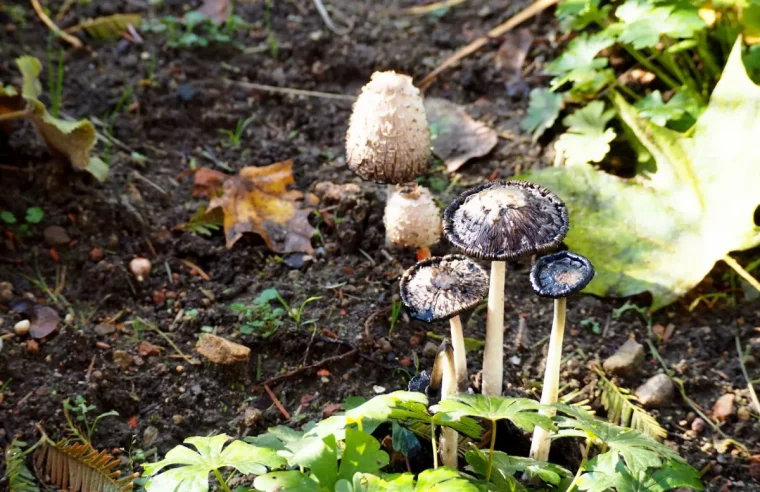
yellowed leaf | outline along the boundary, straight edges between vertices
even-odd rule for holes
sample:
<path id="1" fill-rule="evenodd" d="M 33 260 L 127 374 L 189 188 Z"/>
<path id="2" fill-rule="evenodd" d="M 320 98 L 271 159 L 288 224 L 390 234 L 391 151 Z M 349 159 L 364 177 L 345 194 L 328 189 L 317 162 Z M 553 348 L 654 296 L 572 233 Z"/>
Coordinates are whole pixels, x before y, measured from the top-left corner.
<path id="1" fill-rule="evenodd" d="M 288 189 L 294 182 L 291 159 L 266 166 L 258 167 L 244 167 L 237 176 L 230 176 L 222 180 L 215 177 L 222 185 L 222 195 L 211 200 L 208 211 L 220 208 L 224 211 L 224 227 L 227 247 L 231 248 L 244 233 L 250 232 L 260 235 L 270 250 L 279 253 L 312 253 L 311 239 L 316 231 L 307 220 L 312 209 L 304 206 L 304 196 L 302 192 Z M 202 177 L 208 177 L 208 173 L 197 173 Z"/>

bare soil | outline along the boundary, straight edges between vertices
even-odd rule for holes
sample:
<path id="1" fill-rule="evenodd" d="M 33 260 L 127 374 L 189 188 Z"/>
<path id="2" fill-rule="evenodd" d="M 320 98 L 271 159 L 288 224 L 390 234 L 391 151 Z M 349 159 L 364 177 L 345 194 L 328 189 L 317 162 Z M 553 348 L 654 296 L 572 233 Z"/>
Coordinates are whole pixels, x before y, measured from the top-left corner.
<path id="1" fill-rule="evenodd" d="M 120 416 L 103 419 L 92 436 L 95 447 L 120 451 L 126 468 L 136 449 L 154 449 L 161 455 L 188 436 L 223 432 L 235 436 L 256 434 L 275 424 L 296 425 L 322 416 L 324 410 L 352 395 L 370 397 L 378 391 L 404 388 L 418 356 L 421 370 L 433 362 L 424 352 L 428 330 L 445 336 L 447 323 L 428 325 L 401 317 L 390 335 L 387 309 L 398 296 L 398 275 L 415 262 L 415 253 L 386 249 L 382 221 L 385 188 L 360 181 L 345 165 L 343 144 L 351 101 L 287 95 L 248 89 L 223 79 L 354 95 L 375 70 L 394 69 L 420 79 L 456 49 L 518 12 L 527 2 L 471 0 L 438 17 L 402 15 L 412 1 L 366 2 L 330 0 L 330 6 L 356 21 L 349 35 L 337 36 L 328 31 L 311 1 L 276 2 L 271 11 L 271 27 L 280 50 L 273 60 L 266 38 L 264 1 L 238 2 L 237 13 L 256 27 L 237 36 L 247 50 L 216 44 L 203 49 L 168 49 L 162 35 L 143 33 L 144 43 L 86 40 L 88 51 L 66 48 L 62 111 L 70 116 L 106 119 L 128 86 L 134 87 L 132 103 L 115 121 L 113 136 L 124 145 L 113 149 L 111 174 L 103 185 L 51 157 L 29 126 L 21 125 L 8 137 L 0 135 L 0 207 L 22 218 L 30 205 L 43 208 L 46 217 L 26 235 L 0 225 L 0 281 L 12 282 L 15 300 L 24 297 L 55 308 L 62 319 L 58 331 L 30 350 L 24 337 L 8 336 L 0 355 L 0 381 L 7 383 L 0 406 L 0 446 L 17 437 L 34 442 L 38 422 L 55 438 L 66 433 L 62 401 L 82 394 L 98 413 L 115 410 Z M 358 183 L 363 191 L 361 214 L 342 209 L 346 220 L 332 228 L 322 222 L 313 258 L 276 256 L 255 236 L 246 237 L 228 251 L 221 232 L 208 237 L 172 230 L 193 215 L 202 201 L 192 198 L 192 177 L 179 178 L 191 165 L 216 166 L 203 152 L 237 170 L 292 158 L 297 189 L 313 190 L 318 182 Z M 729 271 L 720 266 L 685 299 L 654 314 L 653 325 L 675 326 L 669 342 L 652 339 L 664 361 L 674 369 L 692 403 L 709 414 L 719 396 L 735 392 L 737 409 L 720 427 L 753 454 L 760 454 L 760 422 L 754 412 L 745 420 L 750 403 L 735 347 L 735 335 L 749 351 L 748 372 L 756 377 L 760 371 L 753 362 L 760 356 L 760 304 L 746 301 Z M 501 40 L 494 41 L 441 76 L 426 94 L 462 103 L 473 117 L 489 124 L 504 136 L 489 156 L 469 162 L 460 170 L 461 180 L 437 194 L 444 205 L 469 186 L 551 162 L 551 145 L 533 145 L 517 127 L 527 103 L 523 93 L 509 98 L 503 75 L 493 62 Z M 592 397 L 595 375 L 589 366 L 608 357 L 630 336 L 643 343 L 649 336 L 645 321 L 633 310 L 614 320 L 611 315 L 625 301 L 579 296 L 570 300 L 562 382 Z M 551 320 L 551 303 L 533 296 L 527 277 L 528 263 L 510 264 L 507 284 L 505 382 L 509 388 L 537 395 Z M 696 414 L 678 394 L 671 404 L 651 411 L 669 432 L 667 441 L 703 473 L 708 490 L 760 490 L 758 466 L 734 446 L 719 450 L 721 437 L 708 426 L 701 434 L 689 430 Z M 266 288 L 276 288 L 293 306 L 314 295 L 322 299 L 306 305 L 304 317 L 317 323 L 299 327 L 289 320 L 271 339 L 239 334 L 239 316 L 228 307 L 232 302 L 249 302 Z M 49 34 L 26 2 L 9 2 L 24 7 L 26 27 L 0 13 L 0 81 L 20 83 L 13 60 L 29 53 L 47 63 Z M 205 361 L 197 365 L 185 362 L 158 332 L 140 328 L 156 325 L 184 354 L 190 354 L 204 326 L 251 348 L 252 353 L 248 369 L 232 373 Z M 64 28 L 84 18 L 126 12 L 178 16 L 193 5 L 171 0 L 156 8 L 142 1 L 119 2 L 108 0 L 75 6 L 60 23 Z M 556 53 L 560 36 L 550 11 L 525 24 L 536 36 L 525 66 L 526 80 L 533 86 L 546 82 L 539 74 L 542 63 Z M 271 388 L 292 418 L 287 422 L 260 383 L 298 367 L 350 352 L 357 351 L 323 366 L 330 374 L 319 377 L 314 369 L 274 383 Z M 253 115 L 240 149 L 225 148 L 220 132 Z M 72 241 L 52 254 L 41 233 L 51 224 L 64 227 Z M 649 350 L 642 372 L 618 383 L 632 390 L 662 369 Z M 129 275 L 128 262 L 137 255 L 151 259 L 152 274 L 141 284 Z M 467 336 L 482 340 L 486 314 L 481 309 L 466 321 Z M 0 332 L 10 334 L 21 315 L 0 304 Z M 139 356 L 137 346 L 143 340 L 164 348 L 158 356 Z M 703 302 L 689 309 L 700 294 L 726 292 L 711 308 Z M 135 358 L 125 370 L 113 360 L 117 350 Z M 99 336 L 94 327 L 111 321 L 117 331 Z M 525 318 L 527 339 L 517 340 L 519 317 Z M 261 410 L 260 420 L 243 418 L 249 407 Z M 150 71 L 155 56 L 154 84 L 140 84 Z M 479 370 L 479 353 L 468 357 L 473 371 Z M 745 263 L 760 256 L 756 250 L 738 257 Z M 149 426 L 159 433 L 152 442 L 144 440 Z M 190 269 L 188 261 L 204 270 L 207 280 Z M 602 333 L 594 333 L 585 320 L 597 321 Z M 97 262 L 90 257 L 94 247 L 105 253 Z M 442 242 L 432 253 L 454 252 Z M 439 165 L 425 178 L 444 176 Z M 129 156 L 133 151 L 148 157 L 142 162 Z M 631 300 L 645 306 L 647 297 Z"/>

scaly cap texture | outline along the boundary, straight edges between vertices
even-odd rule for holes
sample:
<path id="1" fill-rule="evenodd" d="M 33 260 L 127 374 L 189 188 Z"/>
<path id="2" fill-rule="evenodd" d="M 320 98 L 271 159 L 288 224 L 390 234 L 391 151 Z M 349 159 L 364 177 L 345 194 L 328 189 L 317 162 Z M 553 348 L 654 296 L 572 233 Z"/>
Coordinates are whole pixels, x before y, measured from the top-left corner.
<path id="1" fill-rule="evenodd" d="M 431 151 L 430 135 L 423 102 L 419 89 L 413 86 L 411 77 L 389 71 L 385 72 L 375 72 L 354 104 L 346 139 L 347 163 L 362 179 L 387 184 L 399 184 L 413 181 L 423 173 L 429 163 Z"/>
<path id="2" fill-rule="evenodd" d="M 396 187 L 389 199 L 385 209 L 384 221 L 386 232 L 386 240 L 395 246 L 415 248 L 427 248 L 434 244 L 440 239 L 441 231 L 440 211 L 429 190 L 414 183 L 408 183 Z"/>

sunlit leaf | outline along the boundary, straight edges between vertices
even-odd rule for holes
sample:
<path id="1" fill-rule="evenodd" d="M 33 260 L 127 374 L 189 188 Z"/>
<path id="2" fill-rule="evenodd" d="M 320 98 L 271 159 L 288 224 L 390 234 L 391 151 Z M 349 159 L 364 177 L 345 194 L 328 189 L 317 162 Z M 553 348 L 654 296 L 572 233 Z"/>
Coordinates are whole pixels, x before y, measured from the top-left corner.
<path id="1" fill-rule="evenodd" d="M 497 490 L 507 492 L 523 492 L 526 490 L 513 476 L 513 472 L 507 469 L 499 467 L 496 461 L 496 455 L 494 455 L 494 462 L 489 481 L 495 485 Z M 482 450 L 473 447 L 464 455 L 468 465 L 467 469 L 473 472 L 482 478 L 488 475 L 488 455 Z M 500 452 L 497 453 L 505 454 Z"/>
<path id="2" fill-rule="evenodd" d="M 554 124 L 559 114 L 562 107 L 564 98 L 562 93 L 555 92 L 542 88 L 536 88 L 531 91 L 529 105 L 525 116 L 520 124 L 520 128 L 532 134 L 534 144 L 542 134 Z"/>
<path id="3" fill-rule="evenodd" d="M 667 305 L 697 285 L 710 271 L 716 262 L 732 251 L 751 248 L 760 244 L 760 228 L 754 223 L 755 211 L 760 203 L 760 172 L 760 158 L 754 147 L 755 136 L 760 134 L 760 89 L 748 78 L 741 61 L 741 38 L 735 45 L 721 79 L 715 89 L 708 106 L 691 133 L 684 135 L 655 125 L 639 116 L 636 111 L 619 96 L 612 96 L 618 113 L 630 132 L 648 151 L 656 163 L 656 168 L 632 179 L 623 179 L 586 166 L 547 169 L 530 173 L 522 177 L 552 189 L 568 204 L 572 226 L 565 241 L 570 249 L 588 257 L 596 268 L 596 275 L 586 291 L 601 296 L 629 296 L 648 291 L 653 295 L 652 310 Z"/>
<path id="4" fill-rule="evenodd" d="M 255 489 L 259 491 L 270 492 L 279 492 L 283 491 L 296 492 L 320 492 L 320 485 L 308 475 L 296 470 L 280 471 L 272 472 L 256 477 L 254 484 Z"/>
<path id="5" fill-rule="evenodd" d="M 556 160 L 559 164 L 563 162 L 568 166 L 583 165 L 593 162 L 600 162 L 610 150 L 609 143 L 617 136 L 612 128 L 606 128 L 607 123 L 614 117 L 614 110 L 604 111 L 604 101 L 593 101 L 566 117 L 563 122 L 569 129 L 555 142 Z"/>
<path id="6" fill-rule="evenodd" d="M 526 432 L 532 432 L 536 425 L 548 429 L 553 429 L 553 424 L 548 417 L 538 412 L 542 407 L 537 401 L 524 398 L 513 398 L 493 396 L 486 396 L 478 394 L 457 394 L 450 399 L 444 400 L 430 409 L 434 414 L 433 423 L 437 425 L 445 425 L 449 422 L 458 420 L 464 417 L 482 418 L 494 422 L 500 420 L 508 420 Z"/>
<path id="7" fill-rule="evenodd" d="M 662 468 L 652 468 L 634 474 L 630 471 L 616 453 L 608 452 L 596 456 L 587 463 L 584 468 L 586 472 L 582 474 L 577 484 L 579 490 L 583 490 L 591 492 L 605 492 L 612 490 L 619 492 L 663 492 L 684 487 L 696 490 L 704 490 L 700 480 L 699 472 L 688 465 L 672 461 L 667 461 Z"/>

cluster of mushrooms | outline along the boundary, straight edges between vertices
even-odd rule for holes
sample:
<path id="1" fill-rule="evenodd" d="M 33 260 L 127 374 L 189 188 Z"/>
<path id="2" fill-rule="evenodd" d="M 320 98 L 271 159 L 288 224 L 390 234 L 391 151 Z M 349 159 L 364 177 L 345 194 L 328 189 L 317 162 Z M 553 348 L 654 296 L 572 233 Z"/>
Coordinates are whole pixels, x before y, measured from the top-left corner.
<path id="1" fill-rule="evenodd" d="M 569 230 L 568 209 L 559 198 L 546 188 L 525 181 L 494 181 L 467 190 L 445 209 L 441 228 L 441 215 L 429 191 L 413 181 L 425 171 L 430 160 L 430 136 L 421 96 L 409 77 L 391 72 L 374 73 L 355 103 L 347 136 L 347 162 L 362 179 L 389 184 L 389 195 L 384 218 L 387 242 L 399 246 L 417 248 L 419 262 L 404 273 L 400 281 L 401 297 L 411 317 L 427 322 L 450 320 L 451 342 L 441 345 L 428 386 L 440 391 L 441 400 L 470 390 L 463 330 L 459 314 L 478 306 L 487 298 L 487 313 L 481 389 L 486 396 L 501 396 L 503 387 L 504 302 L 506 262 L 541 255 L 531 268 L 530 281 L 535 294 L 554 299 L 554 316 L 547 357 L 541 403 L 550 404 L 557 401 L 567 297 L 585 287 L 594 276 L 593 267 L 585 257 L 566 251 L 556 252 Z M 443 464 L 457 467 L 457 434 L 447 427 L 441 432 L 440 446 Z M 548 460 L 550 445 L 547 432 L 536 426 L 530 454 L 533 459 Z M 464 253 L 430 258 L 429 247 L 440 239 L 441 229 L 450 243 Z M 490 261 L 490 275 L 477 263 L 471 258 Z"/>

